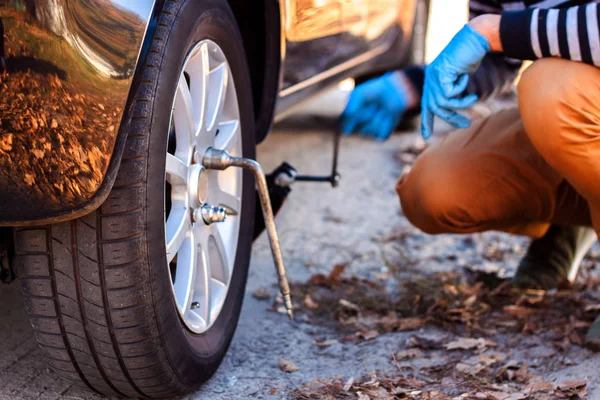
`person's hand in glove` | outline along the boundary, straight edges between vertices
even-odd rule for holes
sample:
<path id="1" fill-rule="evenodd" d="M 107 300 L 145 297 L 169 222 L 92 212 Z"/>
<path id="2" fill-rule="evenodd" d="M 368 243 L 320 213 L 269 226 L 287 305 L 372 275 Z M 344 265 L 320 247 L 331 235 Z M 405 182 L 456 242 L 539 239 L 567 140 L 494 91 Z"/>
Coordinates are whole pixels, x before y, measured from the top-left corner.
<path id="1" fill-rule="evenodd" d="M 457 128 L 465 128 L 470 126 L 470 120 L 465 116 L 458 114 L 455 110 L 464 109 L 472 106 L 479 99 L 473 93 L 462 97 L 468 85 L 469 75 L 475 72 L 484 57 L 490 50 L 490 45 L 487 39 L 470 25 L 466 25 L 463 29 L 457 33 L 451 41 L 439 55 L 425 70 L 425 81 L 421 103 L 422 133 L 424 139 L 430 138 L 433 132 L 434 114 Z"/>
<path id="2" fill-rule="evenodd" d="M 346 135 L 356 132 L 382 141 L 388 139 L 400 120 L 405 111 L 418 104 L 418 95 L 406 76 L 400 70 L 386 74 L 380 77 L 372 79 L 357 86 L 350 95 L 349 100 L 344 111 L 341 115 L 340 120 L 342 133 Z"/>

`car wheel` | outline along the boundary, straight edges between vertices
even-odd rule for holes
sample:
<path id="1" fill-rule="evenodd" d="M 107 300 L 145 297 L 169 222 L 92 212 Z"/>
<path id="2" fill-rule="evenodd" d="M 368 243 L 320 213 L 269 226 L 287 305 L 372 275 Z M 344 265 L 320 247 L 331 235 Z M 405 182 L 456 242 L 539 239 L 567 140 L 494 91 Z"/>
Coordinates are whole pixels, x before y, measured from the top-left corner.
<path id="1" fill-rule="evenodd" d="M 202 153 L 209 147 L 226 149 L 233 155 L 254 158 L 255 140 L 250 79 L 240 33 L 227 2 L 221 0 L 193 1 L 166 1 L 158 22 L 145 67 L 140 69 L 142 84 L 128 113 L 126 148 L 112 192 L 100 209 L 80 219 L 38 228 L 22 228 L 15 230 L 18 267 L 26 306 L 41 351 L 54 371 L 69 382 L 106 395 L 134 397 L 168 397 L 184 394 L 196 389 L 214 373 L 225 355 L 235 330 L 240 312 L 248 273 L 255 209 L 255 192 L 251 175 L 238 169 L 208 171 L 201 166 Z M 222 207 L 227 215 L 224 222 L 212 221 L 216 207 Z"/>

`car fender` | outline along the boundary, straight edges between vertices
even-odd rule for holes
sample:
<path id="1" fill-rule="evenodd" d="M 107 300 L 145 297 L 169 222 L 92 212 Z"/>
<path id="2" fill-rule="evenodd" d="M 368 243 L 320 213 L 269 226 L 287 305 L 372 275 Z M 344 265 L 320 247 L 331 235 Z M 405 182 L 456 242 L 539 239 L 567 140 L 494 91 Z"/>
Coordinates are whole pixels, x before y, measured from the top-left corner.
<path id="1" fill-rule="evenodd" d="M 130 3 L 119 0 L 98 1 L 74 0 L 29 0 L 3 3 L 0 10 L 5 32 L 3 37 L 7 72 L 0 77 L 2 94 L 0 98 L 0 202 L 0 225 L 7 226 L 45 224 L 76 218 L 92 211 L 105 200 L 116 177 L 125 141 L 120 133 L 128 121 L 122 120 L 141 79 L 135 72 L 148 50 L 158 11 L 165 1 L 139 0 Z"/>

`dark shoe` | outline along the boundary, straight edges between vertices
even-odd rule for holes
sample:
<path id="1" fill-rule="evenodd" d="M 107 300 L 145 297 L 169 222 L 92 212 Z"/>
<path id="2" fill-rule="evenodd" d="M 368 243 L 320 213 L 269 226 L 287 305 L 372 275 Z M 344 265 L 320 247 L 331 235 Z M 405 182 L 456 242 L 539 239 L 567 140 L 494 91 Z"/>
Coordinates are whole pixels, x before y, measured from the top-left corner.
<path id="1" fill-rule="evenodd" d="M 525 256 L 521 261 L 512 282 L 516 287 L 548 290 L 568 285 L 575 280 L 580 265 L 584 257 L 597 239 L 595 231 L 590 227 L 552 225 L 543 237 L 532 241 Z M 600 333 L 600 321 L 599 323 L 599 335 Z"/>

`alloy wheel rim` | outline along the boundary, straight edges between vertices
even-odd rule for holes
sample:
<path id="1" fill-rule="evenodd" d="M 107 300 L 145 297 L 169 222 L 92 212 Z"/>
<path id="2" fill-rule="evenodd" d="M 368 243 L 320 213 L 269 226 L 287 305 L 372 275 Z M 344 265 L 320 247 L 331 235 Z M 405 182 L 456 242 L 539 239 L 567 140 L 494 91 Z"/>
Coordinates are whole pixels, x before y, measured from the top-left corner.
<path id="1" fill-rule="evenodd" d="M 225 301 L 233 274 L 239 236 L 242 189 L 242 173 L 240 169 L 234 168 L 223 171 L 206 170 L 200 162 L 207 148 L 226 150 L 234 156 L 242 156 L 241 126 L 239 108 L 233 77 L 224 52 L 216 43 L 210 40 L 203 40 L 195 45 L 186 58 L 178 83 L 172 109 L 166 165 L 165 184 L 165 236 L 167 260 L 171 279 L 171 285 L 180 318 L 191 331 L 198 334 L 207 331 L 217 319 Z M 207 224 L 202 217 L 202 206 L 224 207 L 227 212 L 226 220 L 222 222 Z"/>

